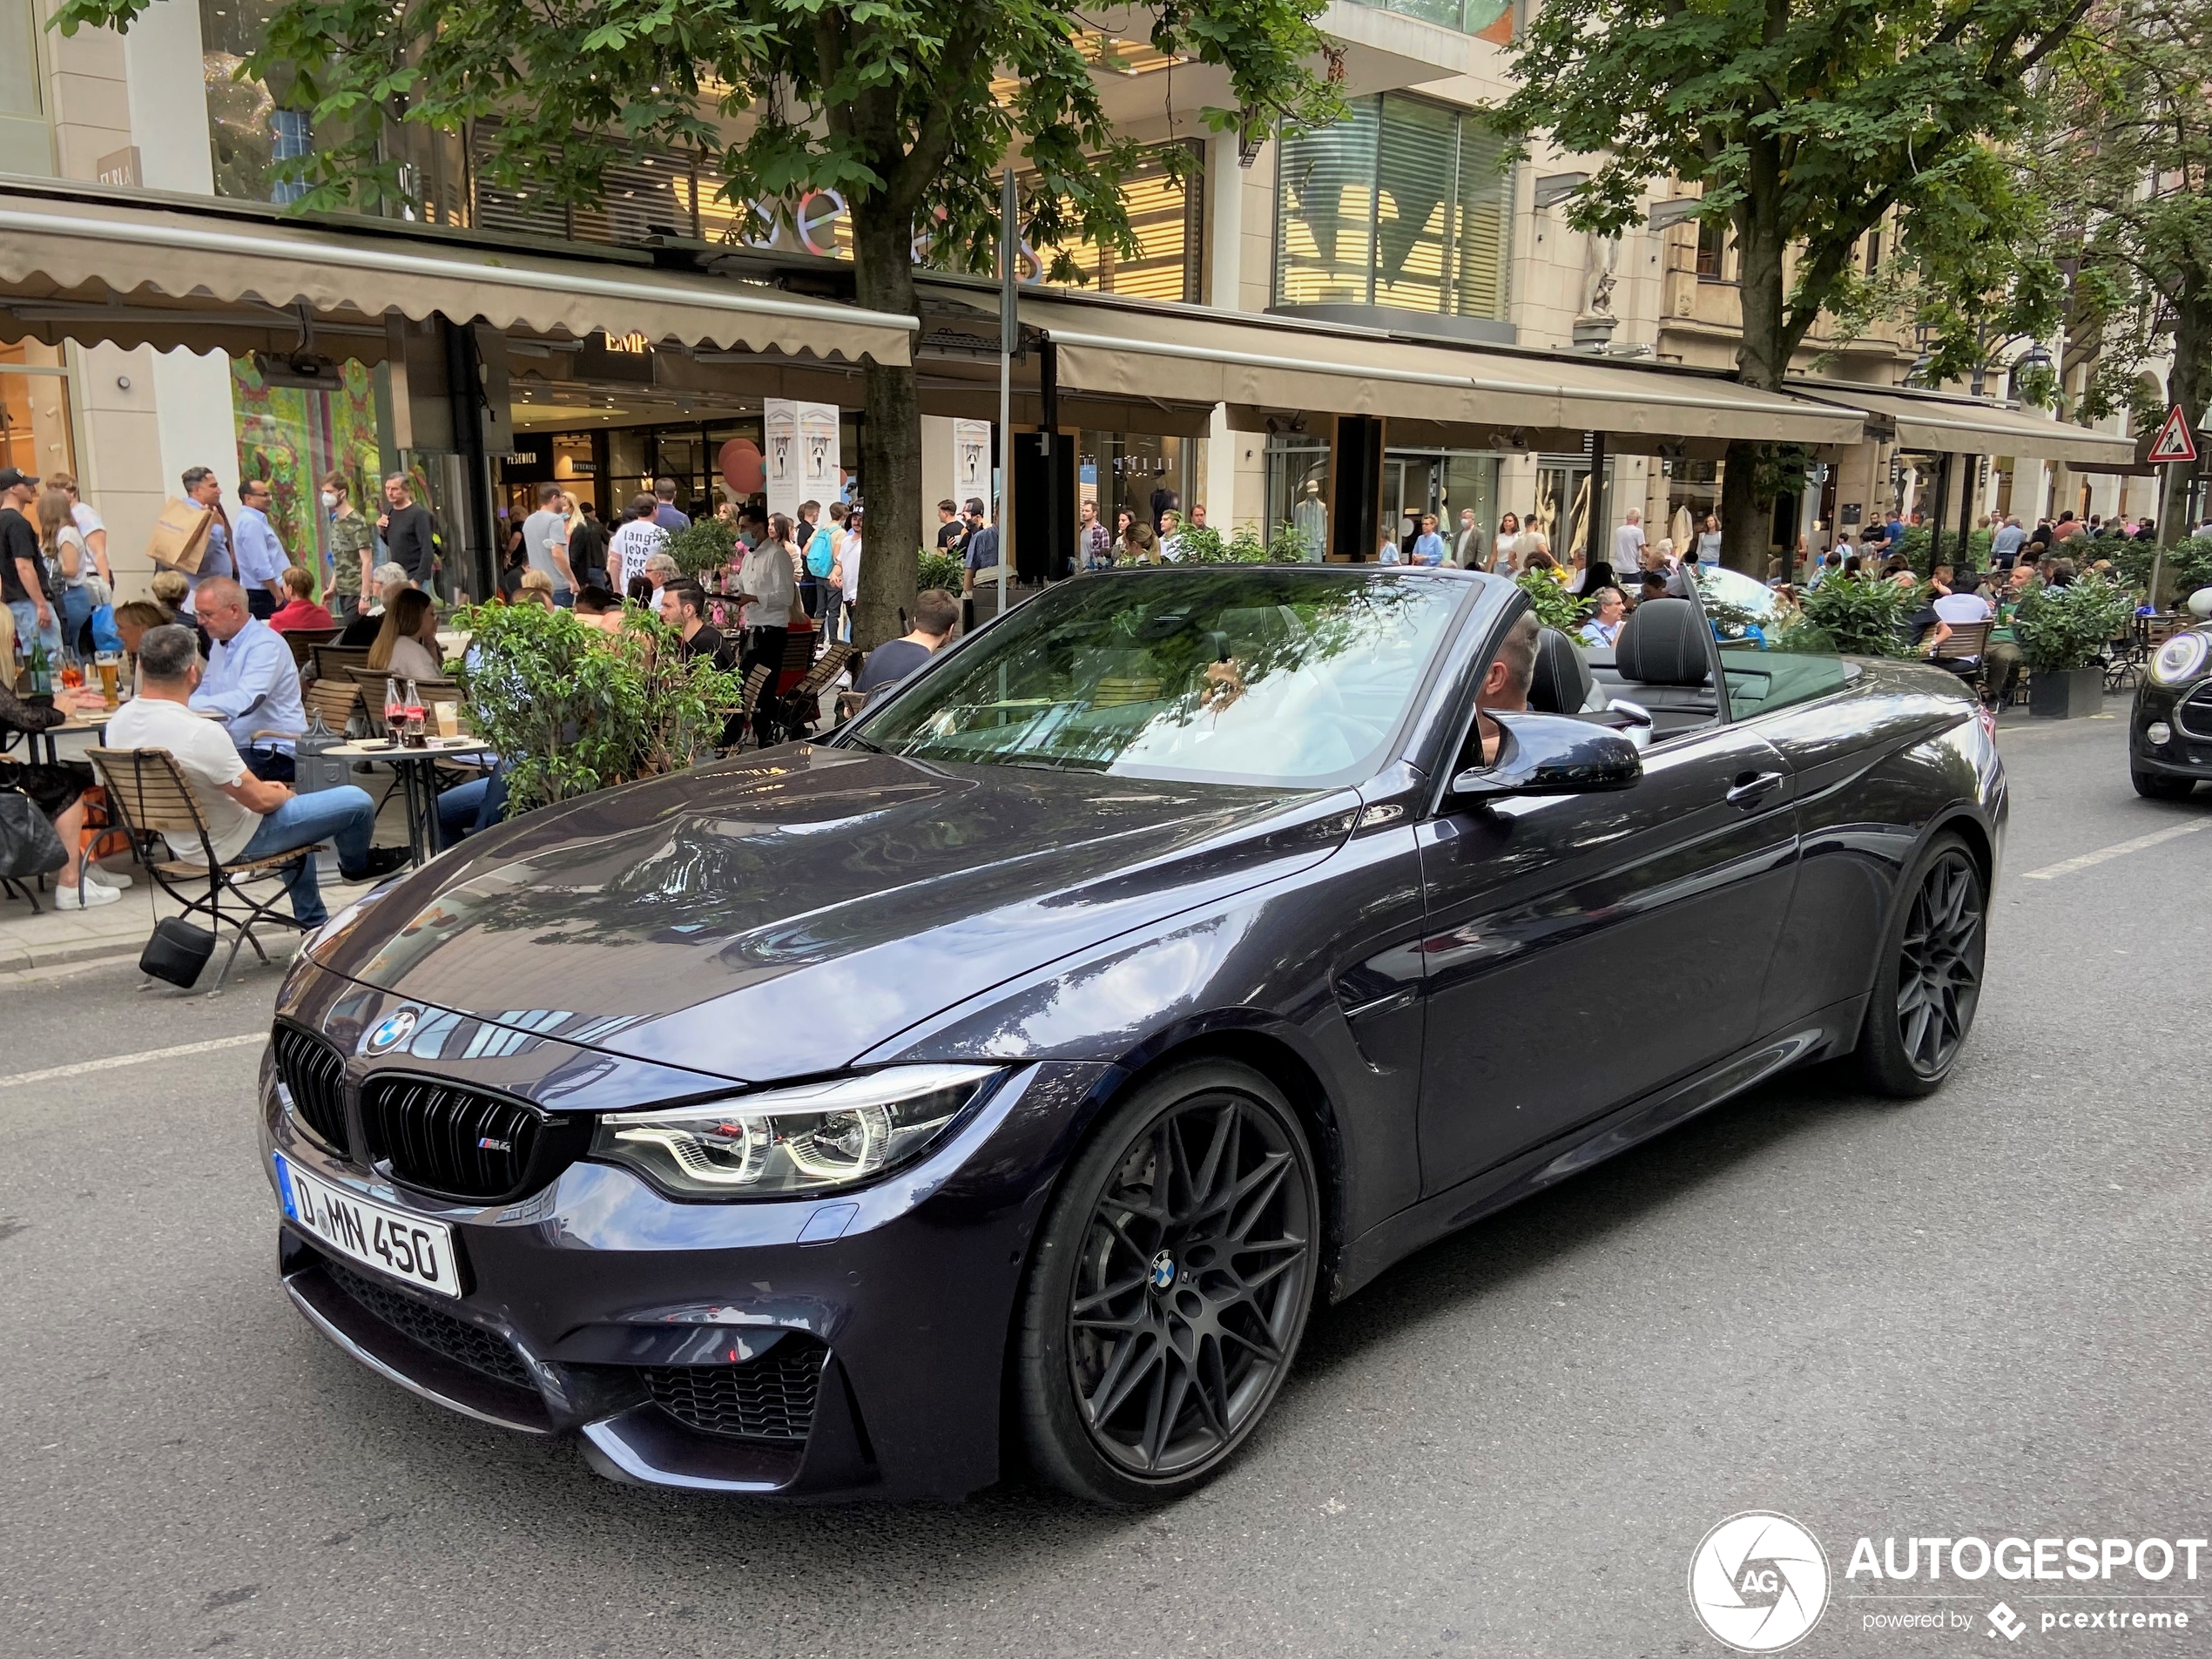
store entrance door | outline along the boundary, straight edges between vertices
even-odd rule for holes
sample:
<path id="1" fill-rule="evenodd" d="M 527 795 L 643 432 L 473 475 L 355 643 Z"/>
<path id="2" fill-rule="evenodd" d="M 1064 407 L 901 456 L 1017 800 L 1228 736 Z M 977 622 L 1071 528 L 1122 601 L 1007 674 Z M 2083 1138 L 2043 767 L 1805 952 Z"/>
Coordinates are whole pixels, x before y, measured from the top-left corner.
<path id="1" fill-rule="evenodd" d="M 1407 514 L 1436 513 L 1441 522 L 1443 508 L 1442 494 L 1445 456 L 1440 454 L 1392 450 L 1386 454 L 1383 468 L 1379 523 L 1384 530 L 1402 550 L 1410 547 L 1410 537 L 1418 533 L 1419 524 L 1407 519 Z"/>

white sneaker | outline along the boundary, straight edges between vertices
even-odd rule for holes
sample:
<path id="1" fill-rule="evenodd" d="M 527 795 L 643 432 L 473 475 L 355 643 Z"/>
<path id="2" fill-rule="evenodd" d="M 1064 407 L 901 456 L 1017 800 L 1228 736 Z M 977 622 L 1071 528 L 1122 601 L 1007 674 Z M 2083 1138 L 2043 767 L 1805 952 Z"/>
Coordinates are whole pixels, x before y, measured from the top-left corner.
<path id="1" fill-rule="evenodd" d="M 111 871 L 103 867 L 91 866 L 90 871 L 98 883 L 119 892 L 129 890 L 133 885 L 133 878 L 126 873 Z"/>
<path id="2" fill-rule="evenodd" d="M 60 887 L 57 888 L 57 907 L 62 910 L 87 909 L 118 902 L 122 894 L 81 873 L 79 884 L 76 887 Z"/>

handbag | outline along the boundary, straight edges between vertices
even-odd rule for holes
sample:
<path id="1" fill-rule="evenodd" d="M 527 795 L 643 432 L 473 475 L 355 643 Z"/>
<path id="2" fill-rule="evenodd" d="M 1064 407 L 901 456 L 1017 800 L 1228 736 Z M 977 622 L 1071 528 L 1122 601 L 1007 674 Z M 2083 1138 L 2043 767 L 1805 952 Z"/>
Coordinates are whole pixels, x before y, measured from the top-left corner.
<path id="1" fill-rule="evenodd" d="M 143 952 L 138 965 L 143 972 L 183 988 L 191 989 L 212 954 L 217 941 L 214 933 L 176 916 L 159 921 Z"/>
<path id="2" fill-rule="evenodd" d="M 52 825 L 27 794 L 13 790 L 0 792 L 0 877 L 10 878 L 37 876 L 62 869 L 67 863 L 67 852 Z"/>
<path id="3" fill-rule="evenodd" d="M 198 503 L 172 497 L 166 502 L 156 521 L 148 547 L 149 556 L 157 563 L 175 568 L 189 575 L 198 573 L 205 556 L 214 515 Z"/>

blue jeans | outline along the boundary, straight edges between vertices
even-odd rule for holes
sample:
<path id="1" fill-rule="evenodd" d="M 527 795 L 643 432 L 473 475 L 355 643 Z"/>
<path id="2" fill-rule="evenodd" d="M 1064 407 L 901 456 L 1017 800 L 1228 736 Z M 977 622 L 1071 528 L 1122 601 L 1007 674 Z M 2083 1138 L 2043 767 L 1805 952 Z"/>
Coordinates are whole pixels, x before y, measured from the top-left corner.
<path id="1" fill-rule="evenodd" d="M 360 787 L 348 785 L 292 798 L 267 814 L 239 856 L 243 860 L 260 858 L 330 840 L 337 848 L 341 870 L 359 870 L 366 864 L 372 843 L 375 809 L 370 797 Z M 319 926 L 327 916 L 319 892 L 314 857 L 307 857 L 285 878 L 295 919 L 305 926 Z"/>
<path id="2" fill-rule="evenodd" d="M 552 599 L 556 607 L 561 609 L 572 609 L 574 601 L 574 593 L 571 588 L 556 584 L 553 590 Z"/>
<path id="3" fill-rule="evenodd" d="M 37 624 L 36 601 L 25 600 L 8 602 L 16 626 L 17 651 L 27 663 L 35 640 L 44 641 L 51 670 L 58 684 L 62 637 L 62 612 L 58 607 L 49 606 L 51 621 L 43 631 Z"/>
<path id="4" fill-rule="evenodd" d="M 494 826 L 504 818 L 508 791 L 503 766 L 483 777 L 456 786 L 438 794 L 436 804 L 439 830 L 438 846 L 441 851 L 449 848 L 467 836 Z"/>
<path id="5" fill-rule="evenodd" d="M 88 631 L 93 607 L 90 590 L 82 585 L 72 585 L 64 589 L 63 602 L 64 626 L 66 642 L 70 648 L 89 662 L 91 655 Z"/>

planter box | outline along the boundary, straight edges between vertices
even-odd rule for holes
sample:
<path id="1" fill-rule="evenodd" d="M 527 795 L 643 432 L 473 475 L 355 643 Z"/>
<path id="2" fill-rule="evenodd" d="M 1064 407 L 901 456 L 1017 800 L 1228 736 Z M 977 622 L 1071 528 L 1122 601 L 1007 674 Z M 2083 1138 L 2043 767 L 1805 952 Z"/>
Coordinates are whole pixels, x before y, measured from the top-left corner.
<path id="1" fill-rule="evenodd" d="M 2101 712 L 2103 698 L 2103 669 L 2094 665 L 2067 671 L 2034 671 L 2029 686 L 2029 711 L 2032 717 L 2066 718 L 2090 716 Z"/>

